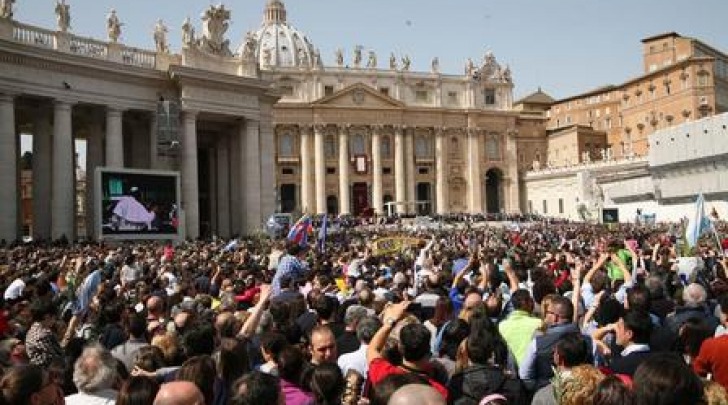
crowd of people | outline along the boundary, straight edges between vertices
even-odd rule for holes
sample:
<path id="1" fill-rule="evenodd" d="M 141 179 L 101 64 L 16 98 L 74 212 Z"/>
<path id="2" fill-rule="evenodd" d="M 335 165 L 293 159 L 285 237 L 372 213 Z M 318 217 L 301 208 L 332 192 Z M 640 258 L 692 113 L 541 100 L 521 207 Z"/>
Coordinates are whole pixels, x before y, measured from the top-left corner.
<path id="1" fill-rule="evenodd" d="M 728 403 L 728 283 L 724 248 L 713 237 L 701 239 L 690 254 L 699 258 L 687 272 L 676 260 L 684 254 L 674 225 L 603 225 L 536 221 L 509 226 L 465 225 L 449 229 L 409 231 L 388 227 L 350 228 L 329 237 L 323 247 L 263 238 L 193 241 L 177 244 L 134 242 L 117 245 L 93 243 L 39 243 L 4 245 L 0 250 L 0 284 L 4 289 L 0 318 L 0 404 L 32 405 L 71 404 L 205 404 L 374 405 L 397 404 L 476 404 L 711 405 Z M 401 238 L 420 241 L 384 250 L 377 240 Z"/>

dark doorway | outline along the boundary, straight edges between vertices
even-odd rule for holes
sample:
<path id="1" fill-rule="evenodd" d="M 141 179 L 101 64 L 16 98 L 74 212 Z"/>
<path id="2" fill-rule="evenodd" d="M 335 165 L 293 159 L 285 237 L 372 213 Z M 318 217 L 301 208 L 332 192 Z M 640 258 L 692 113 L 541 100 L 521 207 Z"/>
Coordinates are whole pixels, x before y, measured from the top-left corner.
<path id="1" fill-rule="evenodd" d="M 369 210 L 370 206 L 369 202 L 368 189 L 367 183 L 354 183 L 352 189 L 353 213 L 355 215 L 360 215 L 364 213 Z"/>
<path id="2" fill-rule="evenodd" d="M 338 209 L 338 200 L 336 196 L 331 195 L 327 197 L 326 201 L 327 213 L 330 214 L 334 215 L 338 215 L 339 210 Z"/>
<path id="3" fill-rule="evenodd" d="M 212 235 L 211 212 L 211 195 L 212 189 L 210 185 L 211 174 L 210 171 L 210 149 L 204 148 L 198 148 L 198 182 L 199 224 L 199 233 L 200 237 L 207 238 Z"/>
<path id="4" fill-rule="evenodd" d="M 280 187 L 280 206 L 281 212 L 286 213 L 291 213 L 295 210 L 296 206 L 296 188 L 295 184 L 282 184 Z"/>
<path id="5" fill-rule="evenodd" d="M 418 183 L 416 189 L 416 197 L 417 203 L 416 211 L 418 215 L 430 215 L 431 209 L 432 187 L 430 183 Z M 421 204 L 421 202 L 427 202 L 427 204 Z"/>
<path id="6" fill-rule="evenodd" d="M 486 172 L 486 209 L 487 213 L 500 213 L 501 211 L 502 190 L 503 176 L 502 172 L 499 169 L 493 168 Z"/>

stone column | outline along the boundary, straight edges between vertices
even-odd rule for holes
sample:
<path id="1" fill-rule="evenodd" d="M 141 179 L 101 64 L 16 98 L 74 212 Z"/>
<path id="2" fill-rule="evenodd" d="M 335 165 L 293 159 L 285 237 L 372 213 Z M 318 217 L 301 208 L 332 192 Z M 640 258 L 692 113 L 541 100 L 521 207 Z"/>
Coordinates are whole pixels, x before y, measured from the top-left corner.
<path id="1" fill-rule="evenodd" d="M 131 123 L 132 133 L 130 135 L 131 145 L 126 147 L 131 150 L 131 156 L 126 166 L 138 169 L 148 169 L 151 165 L 151 149 L 149 149 L 149 139 L 146 134 L 148 133 L 148 125 L 145 120 L 140 120 L 138 115 L 134 114 L 134 119 Z"/>
<path id="2" fill-rule="evenodd" d="M 229 147 L 229 183 L 231 186 L 229 191 L 230 195 L 230 222 L 231 236 L 237 234 L 241 234 L 244 227 L 243 216 L 243 200 L 244 190 L 239 186 L 243 183 L 244 174 L 241 169 L 243 166 L 241 155 L 242 147 L 242 140 L 240 136 L 240 129 L 237 127 L 231 127 L 229 134 L 229 138 L 227 143 Z"/>
<path id="3" fill-rule="evenodd" d="M 405 202 L 407 199 L 406 193 L 405 162 L 405 151 L 404 128 L 398 125 L 395 129 L 395 137 L 394 141 L 395 155 L 394 170 L 395 168 L 395 186 L 396 202 Z M 396 212 L 400 214 L 406 212 L 406 207 L 401 205 L 396 205 Z"/>
<path id="4" fill-rule="evenodd" d="M 54 240 L 65 236 L 72 241 L 75 236 L 75 189 L 74 144 L 72 132 L 72 105 L 66 101 L 56 100 L 54 108 L 53 154 L 52 165 L 52 201 L 51 205 L 52 215 L 52 228 L 51 235 Z"/>
<path id="5" fill-rule="evenodd" d="M 325 125 L 314 125 L 314 148 L 315 170 L 315 191 L 316 213 L 319 214 L 327 213 L 326 200 L 326 171 L 324 143 L 324 135 Z"/>
<path id="6" fill-rule="evenodd" d="M 381 142 L 382 125 L 376 125 L 372 127 L 372 169 L 373 173 L 372 180 L 372 191 L 373 207 L 376 213 L 381 215 L 383 208 L 383 192 L 382 169 Z"/>
<path id="7" fill-rule="evenodd" d="M 216 153 L 216 168 L 217 196 L 216 200 L 217 204 L 217 232 L 220 237 L 227 238 L 231 237 L 230 208 L 230 168 L 229 139 L 227 135 L 222 135 L 217 140 L 215 149 Z"/>
<path id="8" fill-rule="evenodd" d="M 33 234 L 34 238 L 46 239 L 51 237 L 51 202 L 52 198 L 51 189 L 53 126 L 53 113 L 49 105 L 38 109 L 34 118 L 33 149 L 33 184 L 32 188 L 33 196 Z"/>
<path id="9" fill-rule="evenodd" d="M 414 138 L 415 128 L 411 127 L 406 129 L 405 134 L 405 142 L 406 146 L 405 151 L 406 179 L 406 192 L 408 201 L 413 202 L 417 201 L 415 181 L 416 183 L 415 174 L 416 169 L 415 166 Z M 417 213 L 417 206 L 415 205 L 409 207 L 408 213 Z"/>
<path id="10" fill-rule="evenodd" d="M 436 212 L 439 214 L 443 214 L 447 213 L 449 209 L 447 196 L 448 196 L 447 188 L 448 189 L 447 175 L 446 158 L 447 154 L 446 147 L 446 137 L 444 129 L 440 128 L 436 128 L 435 131 L 436 175 L 436 183 L 435 187 L 436 191 Z"/>
<path id="11" fill-rule="evenodd" d="M 158 116 L 155 110 L 149 113 L 149 165 L 150 169 L 157 170 L 161 169 L 161 163 L 158 154 Z"/>
<path id="12" fill-rule="evenodd" d="M 505 161 L 507 162 L 507 179 L 504 184 L 505 194 L 508 196 L 505 208 L 508 213 L 521 213 L 520 200 L 520 190 L 518 170 L 517 147 L 517 136 L 518 134 L 516 130 L 509 130 L 506 135 L 506 157 Z"/>
<path id="13" fill-rule="evenodd" d="M 482 213 L 482 199 L 481 194 L 482 182 L 480 166 L 480 131 L 474 128 L 468 128 L 468 171 L 469 175 L 468 192 L 468 207 L 471 213 Z"/>
<path id="14" fill-rule="evenodd" d="M 316 208 L 313 199 L 313 186 L 311 181 L 313 176 L 313 172 L 311 164 L 312 155 L 310 141 L 312 128 L 309 126 L 300 126 L 300 133 L 301 185 L 301 211 L 304 213 L 312 213 Z"/>
<path id="15" fill-rule="evenodd" d="M 0 94 L 0 239 L 10 242 L 16 240 L 19 235 L 19 199 L 18 156 L 16 156 L 18 145 L 18 139 L 15 126 L 15 115 L 14 96 L 6 94 Z"/>
<path id="16" fill-rule="evenodd" d="M 185 237 L 194 239 L 199 237 L 199 199 L 198 176 L 197 138 L 196 117 L 197 113 L 194 111 L 185 111 L 183 118 L 183 132 L 181 161 L 182 175 L 182 205 L 185 215 L 185 228 L 186 232 Z"/>
<path id="17" fill-rule="evenodd" d="M 242 189 L 244 202 L 244 232 L 251 235 L 255 230 L 261 226 L 261 210 L 260 199 L 261 187 L 260 156 L 259 122 L 254 120 L 246 120 L 244 127 L 241 128 L 241 136 L 243 147 L 242 155 L 244 164 L 242 177 L 245 185 Z"/>
<path id="18" fill-rule="evenodd" d="M 106 122 L 106 167 L 123 168 L 124 166 L 124 145 L 122 125 L 123 110 L 109 106 L 107 107 Z"/>
<path id="19" fill-rule="evenodd" d="M 344 126 L 339 126 L 339 139 L 338 143 L 339 153 L 339 210 L 340 214 L 350 214 L 350 180 L 349 176 L 350 168 L 350 163 L 349 158 L 347 128 Z"/>
<path id="20" fill-rule="evenodd" d="M 95 206 L 96 196 L 95 172 L 97 167 L 104 165 L 103 141 L 104 127 L 103 118 L 98 111 L 91 111 L 92 116 L 89 125 L 86 156 L 87 165 L 86 178 L 87 207 L 86 212 L 86 232 L 88 237 L 96 237 L 97 228 L 95 222 L 101 219 L 96 216 Z"/>
<path id="21" fill-rule="evenodd" d="M 261 217 L 259 223 L 261 225 L 273 213 L 280 209 L 279 200 L 275 197 L 278 195 L 276 156 L 276 150 L 272 120 L 273 105 L 269 103 L 261 103 L 260 108 L 259 133 L 260 144 L 259 147 L 260 153 L 259 160 L 261 188 L 260 195 Z"/>

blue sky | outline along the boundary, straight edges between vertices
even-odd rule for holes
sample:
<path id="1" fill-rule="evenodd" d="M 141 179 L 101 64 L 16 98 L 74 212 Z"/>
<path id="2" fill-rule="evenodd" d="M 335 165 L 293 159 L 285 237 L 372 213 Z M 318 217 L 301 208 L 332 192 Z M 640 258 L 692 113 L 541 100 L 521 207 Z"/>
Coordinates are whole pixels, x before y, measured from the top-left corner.
<path id="1" fill-rule="evenodd" d="M 692 2 L 669 0 L 298 0 L 284 0 L 288 13 L 288 22 L 305 33 L 321 51 L 325 64 L 333 64 L 335 48 L 344 47 L 348 60 L 355 45 L 375 50 L 383 64 L 393 50 L 397 55 L 409 54 L 414 70 L 428 70 L 433 57 L 439 56 L 441 70 L 446 73 L 461 74 L 468 56 L 479 62 L 487 50 L 492 51 L 500 62 L 512 66 L 516 98 L 529 94 L 540 86 L 555 98 L 564 98 L 610 83 L 616 84 L 641 73 L 641 38 L 671 31 L 698 38 L 728 53 L 728 25 L 724 22 L 728 11 L 728 0 L 703 0 Z M 105 39 L 105 16 L 114 7 L 123 23 L 122 42 L 134 46 L 153 49 L 152 31 L 157 18 L 163 19 L 170 29 L 169 40 L 174 52 L 179 50 L 181 23 L 189 15 L 199 29 L 199 15 L 210 4 L 218 4 L 219 0 L 65 0 L 71 5 L 72 33 Z M 236 49 L 247 30 L 254 30 L 260 25 L 266 0 L 228 0 L 223 2 L 233 13 L 228 37 Z M 54 0 L 17 0 L 15 19 L 49 28 L 55 28 Z"/>

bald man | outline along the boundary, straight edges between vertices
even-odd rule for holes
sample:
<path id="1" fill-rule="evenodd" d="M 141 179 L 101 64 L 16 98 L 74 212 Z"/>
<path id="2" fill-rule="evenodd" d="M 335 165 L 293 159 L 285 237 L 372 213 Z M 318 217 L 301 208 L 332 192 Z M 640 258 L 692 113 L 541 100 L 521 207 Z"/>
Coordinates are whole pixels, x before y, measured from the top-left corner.
<path id="1" fill-rule="evenodd" d="M 400 388 L 393 393 L 388 402 L 388 405 L 408 405 L 412 404 L 425 405 L 446 405 L 446 402 L 443 396 L 436 390 L 429 385 L 417 384 L 409 384 Z"/>
<path id="2" fill-rule="evenodd" d="M 311 333 L 310 345 L 311 357 L 311 364 L 318 365 L 325 363 L 336 363 L 338 357 L 336 341 L 334 334 L 327 325 L 319 325 L 314 328 Z"/>
<path id="3" fill-rule="evenodd" d="M 205 405 L 205 401 L 202 393 L 194 383 L 186 381 L 177 381 L 173 382 L 167 383 L 161 386 L 154 400 L 154 405 Z"/>

